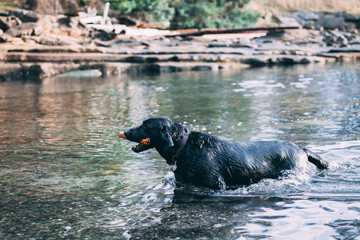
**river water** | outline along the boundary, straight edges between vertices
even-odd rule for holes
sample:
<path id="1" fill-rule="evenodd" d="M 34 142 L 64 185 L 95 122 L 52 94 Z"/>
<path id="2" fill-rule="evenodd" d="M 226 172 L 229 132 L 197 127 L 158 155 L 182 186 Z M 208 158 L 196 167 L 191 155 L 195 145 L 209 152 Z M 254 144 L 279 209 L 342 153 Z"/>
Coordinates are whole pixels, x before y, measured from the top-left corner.
<path id="1" fill-rule="evenodd" d="M 360 64 L 337 64 L 247 69 L 240 72 L 198 72 L 150 76 L 125 76 L 114 78 L 52 78 L 37 82 L 0 82 L 0 239 L 228 239 L 360 239 Z M 294 173 L 283 179 L 267 180 L 239 189 L 219 192 L 188 187 L 175 188 L 173 175 L 163 159 L 153 150 L 138 154 L 131 151 L 132 143 L 117 138 L 117 132 L 140 124 L 144 119 L 154 116 L 168 117 L 185 125 L 190 129 L 195 129 L 234 141 L 277 139 L 291 141 L 309 148 L 331 163 L 330 169 L 321 171 L 311 167 L 310 173 Z"/>

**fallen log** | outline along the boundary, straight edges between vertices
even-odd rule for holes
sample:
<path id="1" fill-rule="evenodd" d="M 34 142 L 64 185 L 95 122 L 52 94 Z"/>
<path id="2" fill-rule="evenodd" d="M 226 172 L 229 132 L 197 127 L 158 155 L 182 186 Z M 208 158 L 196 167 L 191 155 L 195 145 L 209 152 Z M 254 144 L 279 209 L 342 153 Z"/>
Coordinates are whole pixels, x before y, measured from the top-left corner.
<path id="1" fill-rule="evenodd" d="M 275 27 L 247 27 L 241 28 L 221 29 L 208 29 L 200 30 L 189 32 L 175 34 L 165 35 L 165 37 L 180 37 L 197 36 L 201 36 L 209 34 L 229 34 L 242 33 L 259 32 L 263 32 L 280 31 L 289 30 L 300 29 L 300 26 L 279 26 Z"/>

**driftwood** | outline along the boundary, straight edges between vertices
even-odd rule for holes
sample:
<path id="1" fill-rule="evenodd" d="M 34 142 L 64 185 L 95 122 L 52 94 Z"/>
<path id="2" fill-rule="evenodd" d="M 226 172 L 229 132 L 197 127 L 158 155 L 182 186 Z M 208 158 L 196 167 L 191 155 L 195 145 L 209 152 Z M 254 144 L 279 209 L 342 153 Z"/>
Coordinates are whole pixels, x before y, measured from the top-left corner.
<path id="1" fill-rule="evenodd" d="M 164 28 L 168 27 L 166 23 L 160 22 L 149 23 L 142 21 L 136 20 L 130 17 L 126 16 L 120 16 L 116 19 L 118 20 L 120 24 L 123 24 L 129 27 L 146 28 Z"/>
<path id="2" fill-rule="evenodd" d="M 282 31 L 287 30 L 298 29 L 301 27 L 299 26 L 282 26 L 280 27 L 247 27 L 241 28 L 221 29 L 210 29 L 198 30 L 190 32 L 180 33 L 176 34 L 166 35 L 166 37 L 179 37 L 196 36 L 200 36 L 208 34 L 231 34 L 240 33 L 261 32 Z"/>

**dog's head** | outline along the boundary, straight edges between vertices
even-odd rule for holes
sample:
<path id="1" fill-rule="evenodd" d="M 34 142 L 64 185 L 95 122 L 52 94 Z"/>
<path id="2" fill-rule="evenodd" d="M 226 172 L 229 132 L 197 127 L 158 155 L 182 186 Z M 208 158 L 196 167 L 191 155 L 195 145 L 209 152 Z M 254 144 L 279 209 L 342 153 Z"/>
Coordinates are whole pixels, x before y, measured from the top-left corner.
<path id="1" fill-rule="evenodd" d="M 130 129 L 124 132 L 119 132 L 119 137 L 127 139 L 127 140 L 139 143 L 139 144 L 133 147 L 132 150 L 138 153 L 149 149 L 154 147 L 161 153 L 167 154 L 174 151 L 174 141 L 178 141 L 177 140 L 179 133 L 183 132 L 183 127 L 179 124 L 172 121 L 166 118 L 151 118 L 146 120 L 139 126 L 135 128 Z"/>

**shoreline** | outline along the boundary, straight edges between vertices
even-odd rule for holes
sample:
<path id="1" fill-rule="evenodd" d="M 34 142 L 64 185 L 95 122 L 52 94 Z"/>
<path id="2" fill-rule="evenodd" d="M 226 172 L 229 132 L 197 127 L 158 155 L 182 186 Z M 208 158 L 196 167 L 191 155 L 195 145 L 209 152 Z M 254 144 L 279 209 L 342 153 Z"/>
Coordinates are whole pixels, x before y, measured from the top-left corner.
<path id="1" fill-rule="evenodd" d="M 230 69 L 241 69 L 251 67 L 258 67 L 280 65 L 309 64 L 325 64 L 329 62 L 360 61 L 360 45 L 339 48 L 335 47 L 317 48 L 301 47 L 294 45 L 281 45 L 267 44 L 255 47 L 248 46 L 244 47 L 206 47 L 206 45 L 192 44 L 186 43 L 187 47 L 182 46 L 155 48 L 148 47 L 143 49 L 138 49 L 134 46 L 128 49 L 90 48 L 73 49 L 64 47 L 49 48 L 37 47 L 25 49 L 15 45 L 9 46 L 7 50 L 0 53 L 0 80 L 4 81 L 34 79 L 40 79 L 56 76 L 74 71 L 89 70 L 99 70 L 102 77 L 129 74 L 143 74 L 147 73 L 156 74 L 186 71 L 218 71 Z"/>
<path id="2" fill-rule="evenodd" d="M 342 16 L 334 15 L 322 15 L 303 11 L 295 13 L 287 27 L 278 27 L 278 31 L 265 31 L 259 32 L 210 34 L 224 30 L 213 30 L 195 31 L 195 35 L 186 33 L 182 36 L 177 36 L 180 32 L 166 30 L 144 29 L 115 25 L 83 24 L 83 18 L 77 17 L 38 15 L 35 22 L 23 22 L 20 15 L 11 17 L 13 22 L 6 22 L 10 28 L 0 35 L 0 81 L 5 81 L 35 79 L 42 79 L 61 75 L 76 71 L 94 70 L 94 76 L 106 77 L 127 74 L 158 74 L 171 72 L 194 71 L 217 71 L 255 67 L 302 64 L 325 64 L 329 62 L 360 61 L 360 37 L 357 27 L 360 22 L 360 17 L 356 18 L 355 23 L 346 21 L 347 15 Z M 305 20 L 301 25 L 292 28 L 295 19 L 295 24 Z M 323 18 L 328 19 L 325 23 L 319 24 Z M 115 34 L 114 30 L 120 28 L 124 29 Z M 0 16 L 0 20 L 4 22 L 6 18 Z M 198 32 L 206 33 L 196 37 Z M 9 12 L 4 14 L 15 14 Z"/>

